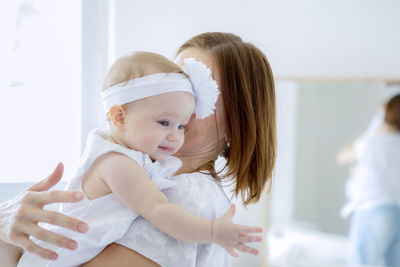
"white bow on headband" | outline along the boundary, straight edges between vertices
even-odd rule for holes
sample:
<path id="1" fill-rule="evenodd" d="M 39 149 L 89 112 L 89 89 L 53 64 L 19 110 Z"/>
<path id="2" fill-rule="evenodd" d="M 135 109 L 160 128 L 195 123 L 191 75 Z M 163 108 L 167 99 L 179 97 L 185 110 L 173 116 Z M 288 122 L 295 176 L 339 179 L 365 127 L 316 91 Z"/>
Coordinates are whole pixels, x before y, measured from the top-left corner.
<path id="1" fill-rule="evenodd" d="M 120 83 L 109 88 L 102 93 L 102 102 L 107 113 L 113 105 L 122 105 L 140 99 L 164 93 L 181 91 L 192 93 L 195 97 L 196 102 L 195 113 L 197 119 L 203 119 L 213 114 L 218 96 L 219 92 L 217 83 L 212 77 L 210 71 L 205 64 L 192 58 L 185 58 L 183 69 L 187 74 L 189 78 L 182 74 L 176 73 L 159 73 L 146 76 Z"/>

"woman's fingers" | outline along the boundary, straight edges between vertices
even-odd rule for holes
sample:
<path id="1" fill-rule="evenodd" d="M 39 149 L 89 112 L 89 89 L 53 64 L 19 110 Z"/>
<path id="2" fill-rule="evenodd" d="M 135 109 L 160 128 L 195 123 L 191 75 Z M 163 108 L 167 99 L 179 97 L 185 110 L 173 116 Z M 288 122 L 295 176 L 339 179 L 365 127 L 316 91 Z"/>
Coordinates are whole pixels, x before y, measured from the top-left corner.
<path id="1" fill-rule="evenodd" d="M 238 243 L 235 247 L 237 250 L 248 253 L 255 255 L 258 255 L 258 250 L 245 245 L 246 244 L 240 243 Z"/>
<path id="2" fill-rule="evenodd" d="M 243 243 L 256 242 L 261 242 L 262 240 L 263 239 L 259 236 L 243 235 L 239 235 L 239 236 L 238 240 Z"/>
<path id="3" fill-rule="evenodd" d="M 57 246 L 66 248 L 72 250 L 76 249 L 78 245 L 77 242 L 68 238 L 44 229 L 36 225 L 29 230 L 31 231 L 31 235 L 37 238 L 38 239 Z M 30 231 L 27 229 L 25 229 L 25 233 L 26 232 Z"/>
<path id="4" fill-rule="evenodd" d="M 44 192 L 26 192 L 22 200 L 28 204 L 36 205 L 34 204 L 41 205 L 41 206 L 56 203 L 76 202 L 82 200 L 84 196 L 81 192 L 72 192 L 68 191 L 52 190 L 54 191 Z"/>
<path id="5" fill-rule="evenodd" d="M 29 188 L 28 187 L 28 191 L 47 191 L 59 182 L 63 174 L 64 168 L 63 164 L 62 163 L 58 163 L 58 164 L 54 171 L 45 179 L 35 184 Z"/>
<path id="6" fill-rule="evenodd" d="M 78 199 L 83 197 L 82 193 L 77 192 L 52 191 L 53 192 L 28 192 L 24 195 L 20 206 L 14 216 L 15 216 L 14 225 L 19 223 L 31 225 L 35 225 L 39 222 L 42 222 L 60 226 L 66 228 L 79 232 L 84 233 L 88 231 L 88 225 L 81 221 L 58 212 L 45 210 L 42 209 L 43 205 L 55 202 L 75 202 L 80 200 Z M 75 194 L 78 193 L 79 197 Z"/>
<path id="7" fill-rule="evenodd" d="M 37 223 L 41 222 L 59 225 L 72 230 L 84 233 L 88 230 L 87 224 L 75 219 L 54 211 L 43 210 L 34 205 L 30 206 L 26 205 L 19 208 L 12 226 L 10 230 L 9 237 L 12 243 L 21 247 L 44 258 L 53 260 L 58 258 L 56 253 L 48 249 L 45 249 L 33 243 L 29 238 L 29 236 L 33 236 L 40 240 L 57 246 L 74 250 L 78 245 L 76 241 L 44 229 L 38 226 Z"/>
<path id="8" fill-rule="evenodd" d="M 88 230 L 88 225 L 85 223 L 81 221 L 58 212 L 45 210 L 38 210 L 28 215 L 32 221 L 47 223 L 54 225 L 60 226 L 77 232 L 86 233 Z"/>
<path id="9" fill-rule="evenodd" d="M 22 235 L 17 237 L 14 241 L 17 244 L 25 250 L 32 253 L 36 254 L 45 259 L 56 260 L 58 257 L 57 253 L 48 249 L 43 248 L 39 246 L 32 241 L 28 238 L 28 235 Z"/>
<path id="10" fill-rule="evenodd" d="M 36 254 L 45 259 L 55 260 L 58 258 L 58 254 L 53 251 L 41 247 L 35 244 L 34 242 L 27 238 L 26 245 L 23 246 L 24 250 L 28 251 L 28 252 Z"/>
<path id="11" fill-rule="evenodd" d="M 42 228 L 37 224 L 41 222 L 47 223 L 83 233 L 88 232 L 88 224 L 55 211 L 43 210 L 43 206 L 54 203 L 69 202 L 76 202 L 82 200 L 84 197 L 82 192 L 68 192 L 55 190 L 50 192 L 46 191 L 59 182 L 63 173 L 63 166 L 60 162 L 51 175 L 45 179 L 29 188 L 28 190 L 0 205 L 0 211 L 8 223 L 4 225 L 0 225 L 1 230 L 6 234 L 0 237 L 7 242 L 23 248 L 28 251 L 41 256 L 41 257 L 54 260 L 58 257 L 56 253 L 48 249 L 43 248 L 31 241 L 28 237 L 33 236 L 42 241 L 53 244 L 60 247 L 74 249 L 77 247 L 77 242 L 61 235 Z"/>

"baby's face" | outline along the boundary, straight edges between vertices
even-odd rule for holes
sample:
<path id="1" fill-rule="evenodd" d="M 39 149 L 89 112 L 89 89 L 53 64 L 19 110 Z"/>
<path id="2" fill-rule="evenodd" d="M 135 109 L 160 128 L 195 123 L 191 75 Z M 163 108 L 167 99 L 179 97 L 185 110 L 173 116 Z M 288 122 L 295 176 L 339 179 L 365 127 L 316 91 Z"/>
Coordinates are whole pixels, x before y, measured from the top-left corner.
<path id="1" fill-rule="evenodd" d="M 195 100 L 192 94 L 185 92 L 173 92 L 158 95 L 138 100 L 128 105 L 126 112 L 126 126 L 122 133 L 124 143 L 130 148 L 149 154 L 152 159 L 157 160 L 162 160 L 167 156 L 173 154 L 180 149 L 184 141 L 184 128 L 189 121 L 194 111 L 195 105 Z"/>

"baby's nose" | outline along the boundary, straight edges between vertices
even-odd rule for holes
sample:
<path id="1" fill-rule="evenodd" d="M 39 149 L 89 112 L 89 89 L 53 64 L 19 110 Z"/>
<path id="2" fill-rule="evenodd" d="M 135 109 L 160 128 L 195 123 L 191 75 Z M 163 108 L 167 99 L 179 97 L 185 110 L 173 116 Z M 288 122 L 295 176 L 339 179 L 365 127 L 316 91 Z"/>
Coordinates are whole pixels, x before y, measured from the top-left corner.
<path id="1" fill-rule="evenodd" d="M 172 133 L 168 134 L 167 139 L 169 141 L 176 141 L 178 138 L 178 134 L 174 132 L 175 133 Z"/>

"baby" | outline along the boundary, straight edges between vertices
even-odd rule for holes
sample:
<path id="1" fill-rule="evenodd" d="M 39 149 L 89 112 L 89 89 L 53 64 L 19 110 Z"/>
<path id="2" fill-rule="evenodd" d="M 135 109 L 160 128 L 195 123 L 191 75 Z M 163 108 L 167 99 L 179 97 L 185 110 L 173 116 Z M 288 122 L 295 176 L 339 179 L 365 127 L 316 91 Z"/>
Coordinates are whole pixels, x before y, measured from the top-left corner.
<path id="1" fill-rule="evenodd" d="M 67 235 L 78 241 L 79 247 L 73 251 L 59 248 L 34 239 L 41 246 L 57 251 L 59 255 L 58 261 L 49 261 L 29 253 L 23 253 L 18 266 L 43 266 L 77 266 L 90 260 L 103 250 L 106 246 L 122 237 L 136 217 L 142 216 L 156 227 L 175 238 L 191 242 L 204 243 L 215 243 L 223 247 L 230 253 L 242 242 L 256 242 L 262 239 L 257 236 L 250 236 L 251 233 L 261 232 L 261 228 L 236 225 L 231 222 L 234 206 L 218 219 L 210 220 L 190 213 L 178 206 L 169 202 L 165 195 L 159 191 L 174 186 L 174 181 L 169 179 L 181 166 L 180 160 L 172 156 L 184 143 L 184 129 L 194 113 L 198 120 L 212 115 L 219 92 L 217 84 L 211 77 L 211 73 L 204 64 L 193 59 L 186 59 L 184 69 L 186 73 L 177 65 L 160 55 L 147 52 L 137 52 L 117 60 L 108 71 L 103 87 L 102 98 L 107 116 L 108 130 L 94 130 L 89 135 L 81 163 L 75 176 L 68 184 L 66 190 L 83 190 L 85 199 L 79 203 L 61 205 L 61 212 L 80 219 L 90 224 L 88 233 L 79 235 L 71 231 L 56 227 L 50 230 L 63 235 Z"/>

